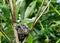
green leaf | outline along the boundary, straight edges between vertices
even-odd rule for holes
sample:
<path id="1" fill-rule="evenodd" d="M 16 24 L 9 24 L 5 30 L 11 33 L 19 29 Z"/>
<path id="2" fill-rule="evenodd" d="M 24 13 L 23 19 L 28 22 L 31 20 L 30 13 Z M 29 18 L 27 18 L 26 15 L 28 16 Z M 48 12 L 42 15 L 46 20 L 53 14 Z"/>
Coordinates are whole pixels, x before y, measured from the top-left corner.
<path id="1" fill-rule="evenodd" d="M 21 17 L 22 19 L 24 17 L 25 7 L 25 3 L 26 5 L 25 0 L 20 0 L 19 3 L 17 1 L 18 4 L 16 6 L 16 20 L 18 18 L 18 14 L 20 11 Z"/>
<path id="2" fill-rule="evenodd" d="M 24 0 L 20 7 L 20 9 L 21 19 L 25 19 L 24 18 L 25 11 L 26 3 Z"/>
<path id="3" fill-rule="evenodd" d="M 1 43 L 1 41 L 2 33 L 0 31 L 0 43 Z"/>
<path id="4" fill-rule="evenodd" d="M 37 0 L 38 3 L 42 2 L 44 0 Z"/>
<path id="5" fill-rule="evenodd" d="M 3 0 L 0 0 L 0 4 L 2 1 Z"/>
<path id="6" fill-rule="evenodd" d="M 51 2 L 55 2 L 54 3 L 58 0 L 51 0 Z"/>
<path id="7" fill-rule="evenodd" d="M 60 39 L 57 39 L 59 40 L 55 43 L 60 43 Z"/>
<path id="8" fill-rule="evenodd" d="M 58 26 L 60 23 L 60 21 L 55 21 Z"/>
<path id="9" fill-rule="evenodd" d="M 45 43 L 49 43 L 49 39 L 48 36 L 46 36 Z"/>
<path id="10" fill-rule="evenodd" d="M 3 16 L 6 18 L 10 18 L 10 10 L 8 5 L 0 5 L 1 10 L 2 8 Z"/>
<path id="11" fill-rule="evenodd" d="M 32 36 L 33 35 L 29 34 L 26 40 L 26 43 L 33 43 L 32 40 Z"/>
<path id="12" fill-rule="evenodd" d="M 32 15 L 34 11 L 34 9 L 36 5 L 36 1 L 34 1 L 30 3 L 25 12 L 25 18 L 27 18 L 27 17 Z"/>
<path id="13" fill-rule="evenodd" d="M 11 24 L 7 24 L 7 26 L 5 30 L 4 31 L 8 36 L 9 37 L 13 39 L 14 37 L 13 28 L 12 30 L 12 25 Z"/>

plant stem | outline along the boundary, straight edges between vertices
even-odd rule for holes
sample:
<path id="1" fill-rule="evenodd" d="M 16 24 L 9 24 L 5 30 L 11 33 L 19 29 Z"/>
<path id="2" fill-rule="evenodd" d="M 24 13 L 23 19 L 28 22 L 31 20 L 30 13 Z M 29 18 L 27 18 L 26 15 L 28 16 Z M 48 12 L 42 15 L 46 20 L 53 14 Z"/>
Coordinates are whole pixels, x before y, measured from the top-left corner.
<path id="1" fill-rule="evenodd" d="M 44 28 L 40 20 L 39 22 L 40 24 L 42 29 L 40 30 L 44 30 Z"/>
<path id="2" fill-rule="evenodd" d="M 35 21 L 35 25 L 36 23 L 39 19 L 44 13 L 48 6 L 49 6 L 50 2 L 50 0 L 47 4 L 47 5 L 44 10 L 43 10 L 39 16 Z"/>
<path id="3" fill-rule="evenodd" d="M 12 4 L 12 0 L 9 0 L 10 7 L 11 11 L 11 16 L 12 26 L 14 31 L 14 35 L 15 37 L 16 43 L 19 43 L 18 36 L 16 29 L 15 30 L 16 25 L 16 21 L 15 17 L 16 11 L 16 0 L 14 0 L 14 5 Z"/>
<path id="4" fill-rule="evenodd" d="M 34 27 L 36 19 L 37 19 L 40 13 L 41 9 L 42 8 L 45 1 L 46 0 L 43 0 L 42 4 L 40 5 L 42 6 L 40 6 L 35 19 L 33 23 L 32 22 L 31 31 L 33 27 Z"/>

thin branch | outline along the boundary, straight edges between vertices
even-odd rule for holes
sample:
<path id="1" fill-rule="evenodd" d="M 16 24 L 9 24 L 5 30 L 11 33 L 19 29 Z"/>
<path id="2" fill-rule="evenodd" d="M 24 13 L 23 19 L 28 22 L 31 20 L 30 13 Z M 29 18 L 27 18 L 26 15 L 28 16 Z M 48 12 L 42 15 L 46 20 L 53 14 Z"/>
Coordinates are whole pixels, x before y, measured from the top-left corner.
<path id="1" fill-rule="evenodd" d="M 0 32 L 8 39 L 10 43 L 12 43 L 12 40 L 6 35 L 4 31 L 0 28 Z"/>
<path id="2" fill-rule="evenodd" d="M 39 19 L 44 13 L 48 6 L 49 6 L 50 2 L 50 0 L 47 4 L 47 5 L 43 11 L 42 13 L 41 11 L 41 13 L 37 19 L 36 18 L 35 25 L 36 23 Z"/>
<path id="3" fill-rule="evenodd" d="M 41 9 L 42 8 L 44 3 L 45 3 L 45 0 L 43 0 L 42 4 L 40 5 L 42 6 L 40 6 L 35 19 L 31 27 L 31 31 L 34 26 L 35 24 L 35 22 L 40 13 Z"/>
<path id="4" fill-rule="evenodd" d="M 11 16 L 13 13 L 13 9 L 12 0 L 9 0 L 10 9 L 11 11 Z"/>
<path id="5" fill-rule="evenodd" d="M 14 27 L 13 26 L 14 30 L 14 33 L 16 41 L 16 43 L 19 43 L 18 35 L 16 29 L 15 30 L 16 24 L 15 22 L 13 25 Z M 16 18 L 15 19 L 16 11 L 16 0 L 14 0 L 14 7 L 13 5 L 14 9 L 13 7 L 14 18 L 13 18 L 16 23 Z"/>
<path id="6" fill-rule="evenodd" d="M 48 6 L 46 11 L 43 13 L 46 14 L 49 10 L 49 6 Z"/>
<path id="7" fill-rule="evenodd" d="M 38 17 L 35 18 L 37 19 L 35 19 L 33 24 L 31 28 L 32 31 L 32 29 L 41 16 L 43 15 L 49 5 L 51 1 L 50 0 L 47 4 L 47 6 L 45 8 Z M 38 12 L 37 14 L 39 14 Z"/>
<path id="8" fill-rule="evenodd" d="M 19 43 L 18 36 L 16 29 L 15 30 L 16 24 L 13 25 L 14 32 L 16 43 Z"/>
<path id="9" fill-rule="evenodd" d="M 26 39 L 27 38 L 25 38 L 22 43 L 24 43 Z"/>
<path id="10" fill-rule="evenodd" d="M 16 11 L 16 0 L 14 0 L 13 10 L 13 14 L 14 18 L 13 18 L 16 23 L 16 17 L 15 19 Z"/>
<path id="11" fill-rule="evenodd" d="M 6 0 L 7 4 L 10 3 L 8 2 L 10 1 Z"/>
<path id="12" fill-rule="evenodd" d="M 16 43 L 19 43 L 18 36 L 16 29 L 15 30 L 16 25 L 16 21 L 15 17 L 16 11 L 16 0 L 14 0 L 14 5 L 13 7 L 12 0 L 9 0 L 10 7 L 11 11 L 11 19 L 12 23 L 13 27 L 12 25 L 14 31 L 14 35 L 15 37 Z"/>

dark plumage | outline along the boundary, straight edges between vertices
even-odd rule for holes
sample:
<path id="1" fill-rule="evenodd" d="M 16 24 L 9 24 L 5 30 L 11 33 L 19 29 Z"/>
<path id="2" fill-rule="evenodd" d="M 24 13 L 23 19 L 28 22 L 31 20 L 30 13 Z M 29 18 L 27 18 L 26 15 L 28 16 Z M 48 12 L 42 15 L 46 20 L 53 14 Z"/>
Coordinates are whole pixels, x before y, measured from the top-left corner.
<path id="1" fill-rule="evenodd" d="M 24 24 L 20 24 L 16 26 L 16 28 L 18 35 L 19 41 L 23 41 L 24 40 L 26 36 L 28 36 L 29 31 L 28 26 L 27 28 Z"/>

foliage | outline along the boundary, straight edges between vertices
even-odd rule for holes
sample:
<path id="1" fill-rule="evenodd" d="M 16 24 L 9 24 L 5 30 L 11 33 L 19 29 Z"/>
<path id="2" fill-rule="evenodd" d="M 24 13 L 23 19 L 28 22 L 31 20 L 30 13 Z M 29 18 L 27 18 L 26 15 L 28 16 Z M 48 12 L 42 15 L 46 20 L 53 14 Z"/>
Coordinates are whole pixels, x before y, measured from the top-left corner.
<path id="1" fill-rule="evenodd" d="M 34 30 L 30 32 L 25 41 L 25 43 L 60 43 L 60 3 L 57 2 L 57 0 L 51 0 L 51 3 L 50 3 L 48 12 L 42 15 L 42 17 L 38 20 L 33 29 Z M 30 30 L 30 28 L 33 22 L 35 16 L 36 16 L 40 6 L 42 2 L 42 0 L 17 0 L 16 3 L 16 24 L 23 23 L 21 24 L 25 24 Z M 9 37 L 14 40 L 14 35 L 11 22 L 10 13 L 10 8 L 8 2 L 5 0 L 5 4 L 4 1 L 0 0 L 0 27 L 2 27 L 2 29 L 8 36 Z M 2 42 L 3 43 L 9 43 L 8 39 L 7 38 L 3 36 L 4 35 L 0 33 L 0 43 Z M 46 0 L 46 3 L 44 3 L 44 5 L 41 9 L 41 12 L 40 13 L 45 9 L 47 1 L 48 2 L 47 0 Z"/>

